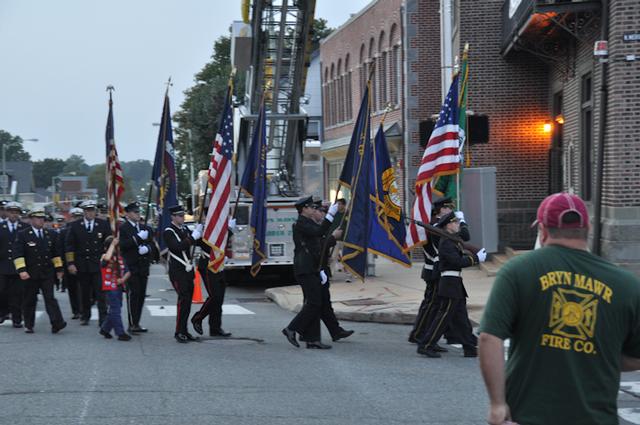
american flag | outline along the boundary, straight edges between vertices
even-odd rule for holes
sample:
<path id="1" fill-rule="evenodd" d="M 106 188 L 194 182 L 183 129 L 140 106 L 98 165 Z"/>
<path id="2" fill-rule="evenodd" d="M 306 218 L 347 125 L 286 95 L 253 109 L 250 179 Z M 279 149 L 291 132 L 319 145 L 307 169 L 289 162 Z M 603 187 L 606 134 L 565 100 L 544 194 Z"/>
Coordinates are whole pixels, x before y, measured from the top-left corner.
<path id="1" fill-rule="evenodd" d="M 209 269 L 216 273 L 224 267 L 225 251 L 228 235 L 228 224 L 231 184 L 230 186 L 232 168 L 233 146 L 233 110 L 231 105 L 232 85 L 230 84 L 228 89 L 219 130 L 214 141 L 208 173 L 208 186 L 211 191 L 211 195 L 205 222 L 203 239 L 211 248 Z"/>
<path id="2" fill-rule="evenodd" d="M 106 171 L 107 191 L 108 211 L 112 234 L 117 235 L 117 223 L 119 218 L 123 213 L 123 209 L 120 203 L 120 198 L 124 191 L 124 186 L 123 173 L 118 158 L 114 137 L 114 132 L 111 91 L 110 93 L 109 108 L 106 130 Z"/>
<path id="3" fill-rule="evenodd" d="M 412 210 L 412 219 L 426 223 L 430 222 L 432 203 L 432 180 L 438 176 L 454 174 L 458 172 L 460 167 L 459 148 L 458 101 L 458 76 L 455 75 L 452 82 L 422 158 L 416 180 L 416 198 Z M 409 248 L 426 242 L 427 236 L 424 229 L 411 222 L 407 230 L 407 244 Z"/>

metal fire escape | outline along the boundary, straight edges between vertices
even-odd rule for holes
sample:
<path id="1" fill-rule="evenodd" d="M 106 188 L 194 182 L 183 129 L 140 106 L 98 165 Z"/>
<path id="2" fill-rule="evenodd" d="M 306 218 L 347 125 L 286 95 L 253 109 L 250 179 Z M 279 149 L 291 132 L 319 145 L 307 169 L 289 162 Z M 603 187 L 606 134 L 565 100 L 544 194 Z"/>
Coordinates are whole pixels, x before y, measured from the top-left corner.
<path id="1" fill-rule="evenodd" d="M 309 63 L 311 31 L 316 0 L 253 0 L 251 23 L 253 38 L 250 73 L 247 88 L 247 105 L 250 109 L 243 119 L 248 130 L 243 132 L 247 142 L 246 147 L 250 144 L 249 120 L 253 125 L 257 116 L 263 96 L 267 115 L 267 132 L 268 138 L 267 171 L 272 183 L 269 191 L 271 195 L 297 196 L 301 185 L 296 180 L 301 175 L 302 143 L 306 126 L 306 115 L 300 112 L 300 99 L 304 94 L 307 70 Z"/>

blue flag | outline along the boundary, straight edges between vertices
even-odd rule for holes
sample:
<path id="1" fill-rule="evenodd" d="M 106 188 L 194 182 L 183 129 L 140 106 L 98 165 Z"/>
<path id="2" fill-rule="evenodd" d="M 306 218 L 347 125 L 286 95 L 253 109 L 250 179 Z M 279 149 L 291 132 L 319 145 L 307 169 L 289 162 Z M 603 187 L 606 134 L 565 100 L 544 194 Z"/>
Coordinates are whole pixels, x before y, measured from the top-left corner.
<path id="1" fill-rule="evenodd" d="M 391 163 L 382 124 L 381 124 L 374 140 L 372 166 L 370 170 L 370 228 L 368 248 L 374 253 L 389 259 L 410 268 L 411 262 L 406 250 L 406 231 L 401 206 L 401 202 L 397 185 L 395 172 Z"/>
<path id="2" fill-rule="evenodd" d="M 354 128 L 349 146 L 339 179 L 339 183 L 344 186 L 351 188 L 352 181 L 354 176 L 354 172 L 357 172 L 358 157 L 357 153 L 363 141 L 363 137 L 366 127 L 367 135 L 369 130 L 369 116 L 370 112 L 369 103 L 369 86 L 367 83 L 363 96 L 358 116 Z"/>
<path id="3" fill-rule="evenodd" d="M 261 263 L 266 260 L 265 250 L 266 226 L 266 161 L 267 149 L 266 126 L 266 116 L 264 102 L 263 100 L 255 127 L 248 159 L 241 181 L 241 189 L 249 196 L 253 198 L 250 224 L 253 235 L 253 246 L 251 273 L 255 278 L 261 267 Z"/>
<path id="4" fill-rule="evenodd" d="M 178 204 L 177 197 L 177 188 L 173 134 L 168 94 L 165 95 L 163 108 L 153 169 L 152 174 L 152 180 L 157 189 L 156 202 L 158 214 L 157 240 L 159 244 L 161 251 L 165 251 L 166 246 L 161 235 L 164 229 L 169 226 L 171 219 L 169 208 Z"/>
<path id="5" fill-rule="evenodd" d="M 341 175 L 341 179 L 351 176 L 351 180 L 345 182 L 351 190 L 350 206 L 345 217 L 346 225 L 343 237 L 344 246 L 342 252 L 342 264 L 353 274 L 364 280 L 367 266 L 367 249 L 369 240 L 370 196 L 370 178 L 371 156 L 369 91 L 367 87 L 364 94 L 351 142 Z"/>

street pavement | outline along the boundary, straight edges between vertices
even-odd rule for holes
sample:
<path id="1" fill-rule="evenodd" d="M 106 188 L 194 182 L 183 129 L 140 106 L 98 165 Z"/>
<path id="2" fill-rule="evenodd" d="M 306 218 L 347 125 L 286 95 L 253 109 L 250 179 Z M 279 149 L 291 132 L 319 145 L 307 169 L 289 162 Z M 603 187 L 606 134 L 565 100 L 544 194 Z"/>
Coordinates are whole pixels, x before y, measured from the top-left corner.
<path id="1" fill-rule="evenodd" d="M 296 349 L 286 342 L 280 331 L 292 317 L 292 313 L 269 301 L 264 294 L 264 287 L 236 286 L 228 288 L 222 327 L 234 333 L 231 339 L 205 338 L 200 343 L 178 344 L 172 338 L 175 319 L 175 295 L 160 266 L 153 267 L 143 323 L 150 331 L 127 342 L 107 340 L 98 335 L 95 314 L 90 326 L 84 327 L 68 319 L 69 326 L 58 334 L 51 334 L 46 313 L 39 311 L 34 334 L 29 335 L 6 324 L 0 325 L 0 345 L 6 366 L 1 374 L 0 403 L 0 424 L 30 425 L 123 424 L 352 424 L 484 424 L 487 401 L 476 359 L 463 358 L 461 347 L 453 347 L 440 359 L 428 359 L 416 354 L 414 346 L 405 342 L 410 326 L 369 322 L 343 322 L 344 328 L 356 330 L 348 340 L 331 343 L 325 331 L 324 340 L 334 345 L 331 350 Z M 640 409 L 640 374 L 624 374 L 620 398 L 621 416 L 631 418 L 621 424 L 640 423 L 633 414 Z M 66 317 L 70 316 L 66 293 L 57 295 Z M 37 308 L 44 310 L 41 300 Z"/>

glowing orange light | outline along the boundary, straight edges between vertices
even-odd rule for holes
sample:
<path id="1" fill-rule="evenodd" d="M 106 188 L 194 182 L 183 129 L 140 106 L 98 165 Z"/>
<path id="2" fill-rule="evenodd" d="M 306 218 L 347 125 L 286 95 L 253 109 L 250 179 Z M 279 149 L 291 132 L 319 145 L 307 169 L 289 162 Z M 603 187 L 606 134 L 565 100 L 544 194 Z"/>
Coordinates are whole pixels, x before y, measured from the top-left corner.
<path id="1" fill-rule="evenodd" d="M 552 130 L 552 124 L 548 122 L 543 124 L 543 132 L 546 133 L 550 133 Z"/>
<path id="2" fill-rule="evenodd" d="M 559 124 L 564 124 L 565 120 L 564 121 L 564 116 L 561 114 L 560 114 L 555 117 L 555 121 Z"/>

